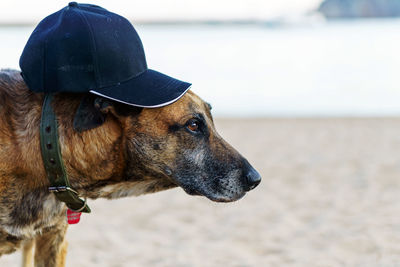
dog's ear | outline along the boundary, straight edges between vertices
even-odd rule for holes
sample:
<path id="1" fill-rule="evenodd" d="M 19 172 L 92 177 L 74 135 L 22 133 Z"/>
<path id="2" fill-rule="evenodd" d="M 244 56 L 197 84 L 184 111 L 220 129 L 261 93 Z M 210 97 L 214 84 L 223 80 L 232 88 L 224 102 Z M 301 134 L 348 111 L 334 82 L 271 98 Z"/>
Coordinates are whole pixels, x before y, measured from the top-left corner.
<path id="1" fill-rule="evenodd" d="M 106 113 L 101 112 L 99 108 L 95 106 L 96 97 L 88 94 L 83 97 L 77 110 L 74 117 L 73 126 L 76 131 L 81 132 L 95 128 L 102 125 L 104 122 L 106 117 Z"/>
<path id="2" fill-rule="evenodd" d="M 101 97 L 97 97 L 94 101 L 94 106 L 104 114 L 111 114 L 117 118 L 122 120 L 126 117 L 131 116 L 131 117 L 140 114 L 143 109 L 144 108 L 121 103 L 116 101 L 114 101 Z"/>
<path id="3" fill-rule="evenodd" d="M 76 131 L 81 132 L 95 128 L 101 126 L 104 122 L 108 114 L 113 114 L 116 118 L 120 119 L 124 117 L 138 115 L 143 108 L 139 107 L 135 107 L 117 102 L 101 97 L 90 94 L 83 97 L 75 115 L 73 123 L 73 126 Z"/>

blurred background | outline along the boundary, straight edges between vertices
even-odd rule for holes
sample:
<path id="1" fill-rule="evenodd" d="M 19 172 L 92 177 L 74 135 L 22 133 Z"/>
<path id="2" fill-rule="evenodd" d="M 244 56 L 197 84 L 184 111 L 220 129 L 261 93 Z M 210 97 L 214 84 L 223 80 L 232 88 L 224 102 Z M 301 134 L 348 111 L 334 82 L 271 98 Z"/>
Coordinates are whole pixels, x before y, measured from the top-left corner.
<path id="1" fill-rule="evenodd" d="M 213 0 L 148 0 L 144 1 L 100 0 L 90 2 L 131 19 L 143 42 L 149 67 L 194 84 L 192 90 L 212 104 L 217 127 L 223 137 L 242 153 L 264 177 L 261 185 L 240 201 L 230 204 L 216 204 L 202 198 L 188 197 L 180 188 L 148 196 L 111 201 L 97 200 L 91 204 L 94 213 L 83 218 L 80 225 L 69 228 L 68 238 L 70 245 L 67 266 L 391 266 L 400 266 L 400 187 L 398 181 L 400 174 L 400 74 L 400 0 Z M 32 1 L 0 1 L 0 67 L 18 69 L 19 56 L 34 26 L 43 18 L 67 5 L 64 1 L 44 0 Z M 17 266 L 20 261 L 18 253 L 0 259 L 0 266 Z"/>
<path id="2" fill-rule="evenodd" d="M 92 2 L 131 19 L 143 41 L 149 66 L 168 74 L 193 83 L 193 90 L 213 104 L 215 115 L 224 117 L 283 116 L 380 116 L 400 114 L 400 92 L 397 87 L 399 83 L 400 55 L 397 51 L 400 46 L 400 20 L 396 18 L 400 11 L 400 3 L 396 0 L 334 0 L 322 2 L 318 0 L 288 0 L 272 1 L 250 0 L 217 1 L 171 0 L 128 1 L 118 0 L 110 1 L 105 0 Z M 41 19 L 67 5 L 64 1 L 43 0 L 39 1 L 0 1 L 0 58 L 2 67 L 18 68 L 18 59 L 25 44 L 34 27 Z"/>

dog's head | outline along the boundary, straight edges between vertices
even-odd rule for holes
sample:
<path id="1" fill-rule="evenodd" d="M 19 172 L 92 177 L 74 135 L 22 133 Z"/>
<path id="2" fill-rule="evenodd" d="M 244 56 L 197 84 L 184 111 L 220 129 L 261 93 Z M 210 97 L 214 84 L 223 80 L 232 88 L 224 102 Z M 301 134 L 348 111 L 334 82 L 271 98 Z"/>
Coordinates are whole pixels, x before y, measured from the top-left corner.
<path id="1" fill-rule="evenodd" d="M 259 174 L 239 153 L 220 137 L 215 129 L 210 106 L 191 91 L 189 91 L 178 101 L 165 107 L 150 109 L 133 107 L 109 101 L 103 98 L 97 98 L 81 105 L 75 118 L 74 128 L 81 132 L 99 126 L 110 117 L 121 126 L 122 142 L 126 164 L 124 168 L 123 179 L 130 181 L 137 180 L 154 181 L 152 188 L 150 188 L 145 192 L 153 192 L 180 185 L 187 193 L 194 195 L 202 195 L 214 201 L 223 202 L 234 201 L 244 196 L 245 192 L 251 190 L 259 184 L 261 179 Z"/>

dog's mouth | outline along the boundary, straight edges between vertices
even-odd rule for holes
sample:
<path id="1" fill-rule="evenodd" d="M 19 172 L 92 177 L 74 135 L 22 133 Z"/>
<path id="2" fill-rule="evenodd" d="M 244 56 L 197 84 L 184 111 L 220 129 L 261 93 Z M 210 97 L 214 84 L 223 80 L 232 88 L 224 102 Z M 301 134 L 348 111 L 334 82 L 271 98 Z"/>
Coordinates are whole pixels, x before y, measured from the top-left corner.
<path id="1" fill-rule="evenodd" d="M 182 187 L 187 194 L 194 196 L 201 196 L 201 195 L 198 191 L 191 188 L 187 189 L 186 189 Z"/>
<path id="2" fill-rule="evenodd" d="M 187 178 L 183 176 L 176 176 L 173 178 L 169 177 L 173 183 L 184 190 L 188 194 L 192 196 L 203 196 L 215 202 L 223 202 L 223 203 L 236 201 L 240 199 L 245 195 L 246 191 L 234 182 L 232 186 L 229 182 L 220 182 L 216 183 L 204 182 L 207 180 L 212 180 L 210 179 L 195 179 Z"/>
<path id="3" fill-rule="evenodd" d="M 186 188 L 182 186 L 181 187 L 186 193 L 193 196 L 202 196 L 206 197 L 212 201 L 217 202 L 225 203 L 229 202 L 233 202 L 238 200 L 245 196 L 245 192 L 240 193 L 223 195 L 222 193 L 211 193 L 206 190 L 203 190 L 199 189 L 203 192 L 201 192 L 193 188 Z"/>
<path id="4" fill-rule="evenodd" d="M 206 196 L 206 197 L 215 202 L 219 202 L 223 203 L 232 202 L 236 201 L 244 197 L 245 193 L 244 192 L 238 195 L 232 196 L 234 197 L 229 197 L 220 195 L 216 196 Z"/>

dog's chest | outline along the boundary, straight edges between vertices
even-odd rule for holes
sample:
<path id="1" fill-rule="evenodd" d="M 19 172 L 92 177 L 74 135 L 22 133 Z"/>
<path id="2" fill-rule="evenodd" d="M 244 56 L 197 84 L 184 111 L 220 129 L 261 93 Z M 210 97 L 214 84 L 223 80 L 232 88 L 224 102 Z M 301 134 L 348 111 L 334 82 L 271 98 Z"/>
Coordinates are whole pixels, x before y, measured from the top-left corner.
<path id="1" fill-rule="evenodd" d="M 65 209 L 63 204 L 57 200 L 53 194 L 39 195 L 30 194 L 23 196 L 19 202 L 7 212 L 4 207 L 0 207 L 2 214 L 1 219 L 0 230 L 7 234 L 20 239 L 27 239 L 32 238 L 38 234 L 42 233 L 44 229 L 54 226 L 60 221 L 60 217 L 64 216 L 63 210 Z M 0 239 L 0 243 L 5 241 Z"/>

